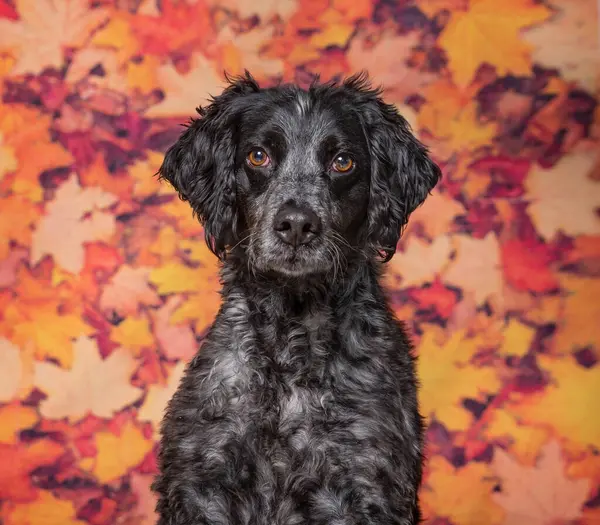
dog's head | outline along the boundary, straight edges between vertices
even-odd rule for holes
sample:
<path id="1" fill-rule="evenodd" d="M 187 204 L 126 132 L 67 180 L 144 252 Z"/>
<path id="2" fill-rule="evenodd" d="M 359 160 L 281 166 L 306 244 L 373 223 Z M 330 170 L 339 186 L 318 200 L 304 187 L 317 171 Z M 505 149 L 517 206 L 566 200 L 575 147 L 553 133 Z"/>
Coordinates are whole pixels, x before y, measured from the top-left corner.
<path id="1" fill-rule="evenodd" d="M 429 158 L 425 147 L 412 135 L 405 119 L 381 99 L 380 91 L 371 88 L 365 75 L 356 75 L 339 84 L 315 84 L 306 91 L 290 85 L 261 89 L 250 75 L 231 80 L 228 87 L 206 107 L 197 109 L 201 118 L 192 120 L 178 142 L 168 150 L 159 173 L 175 187 L 181 198 L 189 202 L 204 226 L 206 239 L 212 251 L 222 259 L 234 247 L 245 250 L 251 265 L 257 270 L 293 276 L 328 272 L 349 255 L 358 252 L 368 257 L 381 257 L 387 261 L 393 256 L 402 230 L 411 214 L 425 199 L 440 177 L 440 170 Z"/>

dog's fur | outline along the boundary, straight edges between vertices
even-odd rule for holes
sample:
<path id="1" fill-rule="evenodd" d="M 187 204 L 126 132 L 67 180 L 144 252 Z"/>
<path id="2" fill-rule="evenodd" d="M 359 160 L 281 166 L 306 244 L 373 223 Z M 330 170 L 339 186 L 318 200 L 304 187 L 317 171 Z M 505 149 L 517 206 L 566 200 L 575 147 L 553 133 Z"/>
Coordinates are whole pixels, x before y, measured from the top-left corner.
<path id="1" fill-rule="evenodd" d="M 418 411 L 415 369 L 409 340 L 387 304 L 379 279 L 382 262 L 390 259 L 411 212 L 422 203 L 439 178 L 440 171 L 394 107 L 383 102 L 380 91 L 371 88 L 364 74 L 354 76 L 341 83 L 315 84 L 306 91 L 290 84 L 261 89 L 249 74 L 236 79 L 204 109 L 167 153 L 159 175 L 171 183 L 201 219 L 210 248 L 222 259 L 223 305 L 199 352 L 191 362 L 165 414 L 159 458 L 160 472 L 153 486 L 158 496 L 159 525 L 408 525 L 420 522 L 418 495 L 421 476 L 423 426 Z M 291 204 L 314 213 L 321 223 L 313 241 L 295 248 L 281 241 L 272 223 L 279 209 Z M 344 174 L 331 170 L 332 162 L 342 153 L 352 157 L 355 168 Z M 271 161 L 262 168 L 252 167 L 246 157 L 254 148 L 262 148 Z"/>

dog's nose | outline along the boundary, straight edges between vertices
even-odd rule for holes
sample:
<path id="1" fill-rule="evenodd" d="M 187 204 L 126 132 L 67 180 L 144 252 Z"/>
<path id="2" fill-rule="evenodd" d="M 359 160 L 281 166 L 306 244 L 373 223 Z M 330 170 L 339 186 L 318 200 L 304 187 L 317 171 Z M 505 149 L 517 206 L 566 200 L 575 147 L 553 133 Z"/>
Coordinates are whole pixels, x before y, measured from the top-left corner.
<path id="1" fill-rule="evenodd" d="M 295 247 L 311 242 L 321 231 L 321 222 L 318 216 L 311 210 L 304 207 L 300 207 L 290 204 L 286 204 L 280 210 L 275 217 L 274 224 L 274 229 L 279 237 L 285 242 Z"/>

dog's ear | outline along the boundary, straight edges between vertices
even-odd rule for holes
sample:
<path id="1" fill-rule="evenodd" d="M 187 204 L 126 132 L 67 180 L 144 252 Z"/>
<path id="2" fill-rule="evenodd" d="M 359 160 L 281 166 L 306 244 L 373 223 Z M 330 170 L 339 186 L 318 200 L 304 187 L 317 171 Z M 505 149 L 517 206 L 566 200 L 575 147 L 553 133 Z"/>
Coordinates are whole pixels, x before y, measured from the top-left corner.
<path id="1" fill-rule="evenodd" d="M 371 88 L 366 75 L 362 74 L 347 80 L 345 84 L 347 88 L 355 91 L 358 95 L 361 114 L 373 161 L 368 216 L 368 242 L 383 258 L 386 262 L 392 258 L 403 229 L 413 211 L 422 204 L 441 177 L 441 170 L 430 158 L 426 147 L 415 138 L 406 119 L 400 115 L 394 106 L 384 102 L 381 97 L 381 90 Z"/>
<path id="2" fill-rule="evenodd" d="M 237 136 L 236 138 L 236 123 L 242 110 L 242 99 L 245 95 L 258 92 L 260 87 L 247 71 L 244 76 L 232 78 L 227 77 L 228 85 L 220 95 L 212 98 L 211 103 L 206 107 L 196 109 L 200 117 L 191 120 L 177 142 L 168 150 L 158 173 L 160 179 L 168 181 L 177 191 L 182 200 L 189 202 L 195 214 L 203 225 L 207 244 L 211 250 L 221 259 L 225 256 L 227 247 L 235 244 L 237 235 L 237 223 L 235 167 Z"/>

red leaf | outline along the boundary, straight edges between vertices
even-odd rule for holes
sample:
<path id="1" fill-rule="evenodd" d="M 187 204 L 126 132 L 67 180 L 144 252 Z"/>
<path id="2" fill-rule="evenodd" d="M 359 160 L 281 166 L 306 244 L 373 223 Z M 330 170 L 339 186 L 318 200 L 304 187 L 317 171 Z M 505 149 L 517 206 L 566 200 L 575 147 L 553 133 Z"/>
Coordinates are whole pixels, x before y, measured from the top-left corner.
<path id="1" fill-rule="evenodd" d="M 434 308 L 442 318 L 448 318 L 452 312 L 456 304 L 457 300 L 456 294 L 452 291 L 444 286 L 437 278 L 431 286 L 420 288 L 412 289 L 408 292 L 410 297 L 418 303 L 420 309 L 425 309 Z"/>
<path id="2" fill-rule="evenodd" d="M 506 279 L 515 289 L 520 290 L 538 292 L 547 292 L 558 287 L 557 279 L 548 265 L 555 260 L 548 246 L 534 241 L 512 240 L 503 244 L 501 248 L 501 257 Z"/>

